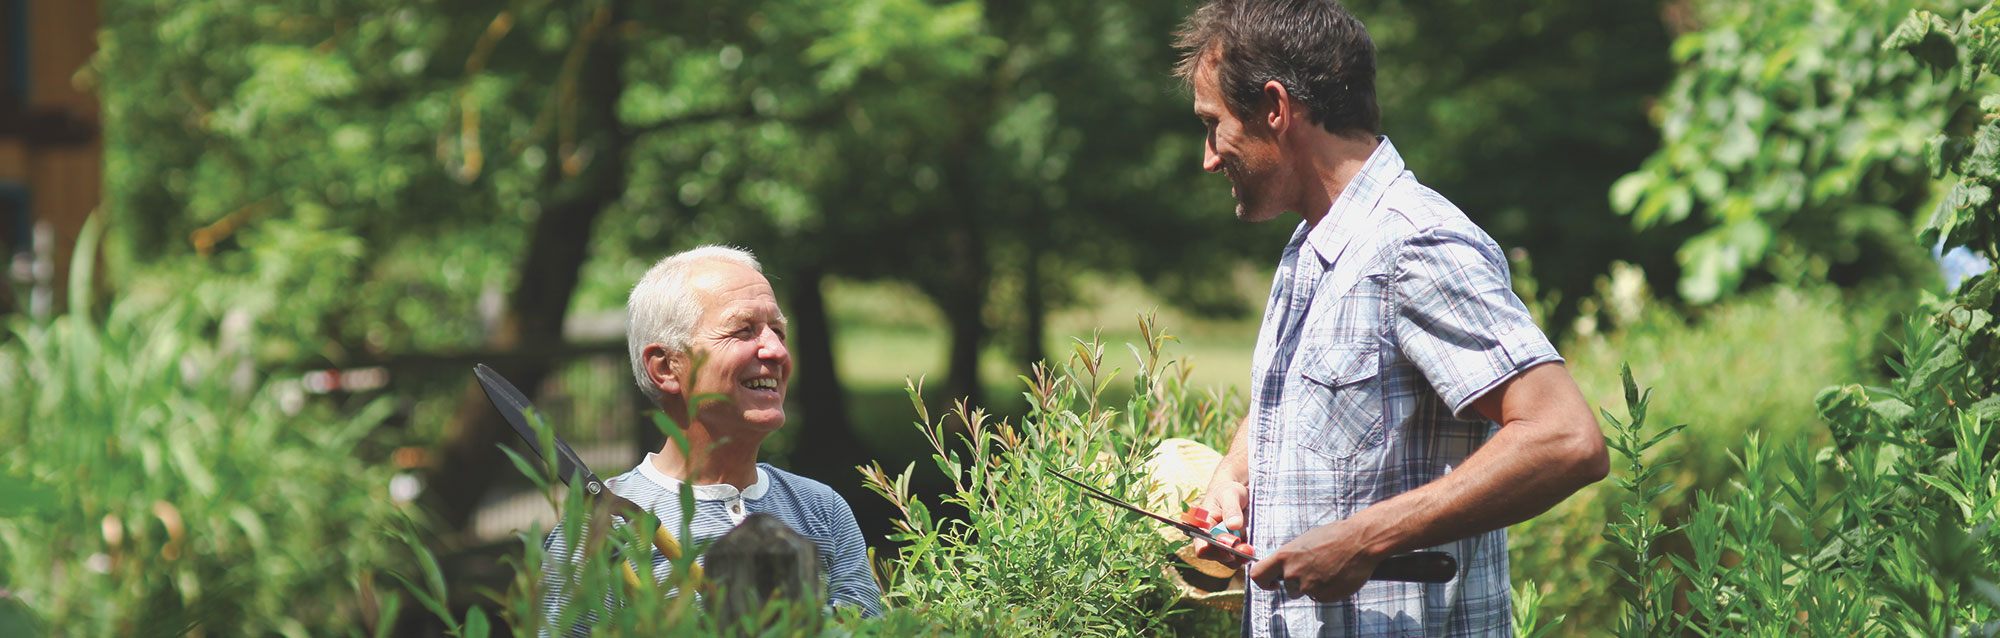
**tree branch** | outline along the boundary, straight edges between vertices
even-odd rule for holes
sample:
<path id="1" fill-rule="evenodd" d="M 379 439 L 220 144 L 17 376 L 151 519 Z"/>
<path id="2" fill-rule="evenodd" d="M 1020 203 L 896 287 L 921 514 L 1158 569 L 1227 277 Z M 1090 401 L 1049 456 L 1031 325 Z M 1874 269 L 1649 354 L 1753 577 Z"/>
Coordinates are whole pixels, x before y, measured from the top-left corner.
<path id="1" fill-rule="evenodd" d="M 625 127 L 624 133 L 628 138 L 641 136 L 667 129 L 730 119 L 752 119 L 758 116 L 753 106 L 745 102 L 739 108 L 679 115 L 637 126 Z"/>
<path id="2" fill-rule="evenodd" d="M 741 104 L 737 108 L 679 115 L 637 126 L 623 128 L 624 134 L 628 139 L 667 129 L 733 119 L 778 121 L 796 124 L 823 124 L 842 113 L 845 102 L 841 102 L 796 115 L 771 115 L 758 113 L 755 107 L 748 103 Z"/>

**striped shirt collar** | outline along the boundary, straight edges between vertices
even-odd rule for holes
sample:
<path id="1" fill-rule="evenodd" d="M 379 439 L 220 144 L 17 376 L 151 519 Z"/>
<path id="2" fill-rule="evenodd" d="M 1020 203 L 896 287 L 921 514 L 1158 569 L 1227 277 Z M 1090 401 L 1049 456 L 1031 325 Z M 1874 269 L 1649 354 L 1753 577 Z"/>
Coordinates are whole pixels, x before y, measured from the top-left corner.
<path id="1" fill-rule="evenodd" d="M 770 478 L 761 465 L 756 468 L 756 483 L 741 491 L 731 485 L 725 484 L 697 485 L 693 486 L 694 497 L 700 501 L 729 501 L 740 497 L 747 500 L 760 500 L 768 490 Z M 647 453 L 645 458 L 637 468 L 641 476 L 670 492 L 677 492 L 683 481 L 668 476 L 658 470 L 653 461 L 656 453 Z"/>
<path id="2" fill-rule="evenodd" d="M 1391 184 L 1404 173 L 1405 163 L 1386 136 L 1376 136 L 1378 144 L 1355 177 L 1347 184 L 1318 224 L 1306 230 L 1305 247 L 1324 264 L 1333 264 L 1354 237 L 1361 235 L 1368 226 L 1368 219 L 1376 210 L 1377 204 L 1388 191 Z"/>

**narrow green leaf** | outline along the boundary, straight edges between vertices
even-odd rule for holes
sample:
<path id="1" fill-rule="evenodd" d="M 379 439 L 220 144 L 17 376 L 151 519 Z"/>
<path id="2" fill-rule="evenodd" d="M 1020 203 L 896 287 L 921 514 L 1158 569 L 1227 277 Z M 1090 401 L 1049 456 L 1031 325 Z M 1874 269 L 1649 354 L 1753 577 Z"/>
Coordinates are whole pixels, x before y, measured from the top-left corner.
<path id="1" fill-rule="evenodd" d="M 383 592 L 380 599 L 373 638 L 388 638 L 396 627 L 396 621 L 400 615 L 402 602 L 402 597 L 394 592 Z"/>
<path id="2" fill-rule="evenodd" d="M 489 622 L 483 608 L 474 605 L 467 614 L 466 621 L 459 634 L 460 638 L 488 638 L 490 631 Z"/>
<path id="3" fill-rule="evenodd" d="M 455 628 L 456 622 L 449 609 L 437 599 L 427 594 L 420 588 L 401 574 L 391 573 L 390 575 L 404 585 L 405 589 L 413 596 L 429 611 Z"/>
<path id="4" fill-rule="evenodd" d="M 538 469 L 510 447 L 502 444 L 495 444 L 509 459 L 519 473 L 531 479 L 539 490 L 547 487 L 548 483 L 544 472 Z"/>

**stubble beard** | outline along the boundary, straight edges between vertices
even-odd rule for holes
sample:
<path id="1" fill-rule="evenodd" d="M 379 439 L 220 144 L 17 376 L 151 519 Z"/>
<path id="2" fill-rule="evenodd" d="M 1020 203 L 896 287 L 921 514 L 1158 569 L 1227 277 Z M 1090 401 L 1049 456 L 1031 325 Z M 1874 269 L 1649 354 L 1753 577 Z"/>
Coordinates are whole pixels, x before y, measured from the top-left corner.
<path id="1" fill-rule="evenodd" d="M 1243 180 L 1249 177 L 1240 163 L 1232 163 L 1228 170 L 1231 179 L 1236 206 L 1235 217 L 1243 222 L 1256 223 L 1273 220 L 1277 215 L 1260 209 L 1264 202 L 1266 193 L 1261 193 Z M 1267 172 L 1259 175 L 1265 179 L 1257 180 L 1261 186 L 1268 188 L 1271 175 Z"/>
<path id="2" fill-rule="evenodd" d="M 1224 173 L 1231 183 L 1232 189 L 1232 196 L 1236 203 L 1234 214 L 1238 220 L 1253 223 L 1260 220 L 1255 219 L 1252 212 L 1252 191 L 1247 185 L 1240 181 L 1245 175 L 1240 162 L 1232 160 L 1225 160 L 1225 168 Z"/>
<path id="3" fill-rule="evenodd" d="M 1260 221 L 1252 215 L 1247 205 L 1239 197 L 1234 213 L 1236 218 L 1240 221 L 1254 223 Z"/>

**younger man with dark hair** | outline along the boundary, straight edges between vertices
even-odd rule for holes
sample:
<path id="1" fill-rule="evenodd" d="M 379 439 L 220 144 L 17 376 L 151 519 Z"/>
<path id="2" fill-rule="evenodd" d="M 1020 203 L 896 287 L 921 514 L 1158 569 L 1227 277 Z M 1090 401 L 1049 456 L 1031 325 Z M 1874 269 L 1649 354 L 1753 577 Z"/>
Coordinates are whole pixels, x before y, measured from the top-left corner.
<path id="1" fill-rule="evenodd" d="M 1193 87 L 1195 112 L 1208 127 L 1203 166 L 1232 180 L 1240 218 L 1258 223 L 1295 211 L 1303 218 L 1282 254 L 1256 346 L 1249 412 L 1211 482 L 1203 506 L 1266 553 L 1250 569 L 1244 630 L 1249 636 L 1507 636 L 1511 629 L 1505 526 L 1531 518 L 1607 473 L 1608 461 L 1599 427 L 1560 358 L 1511 290 L 1508 267 L 1500 247 L 1450 202 L 1418 182 L 1379 127 L 1373 45 L 1360 21 L 1331 0 L 1212 0 L 1188 18 L 1177 43 L 1186 53 L 1178 71 Z M 1447 584 L 1367 581 L 1383 557 L 1421 549 L 1443 550 L 1457 557 L 1461 572 Z M 1225 561 L 1231 557 L 1204 545 L 1202 556 Z"/>

